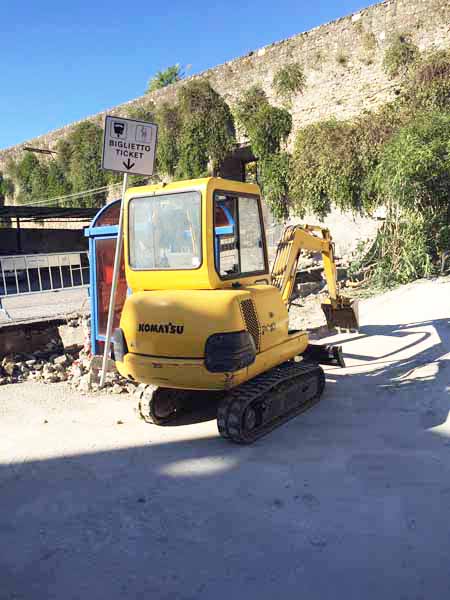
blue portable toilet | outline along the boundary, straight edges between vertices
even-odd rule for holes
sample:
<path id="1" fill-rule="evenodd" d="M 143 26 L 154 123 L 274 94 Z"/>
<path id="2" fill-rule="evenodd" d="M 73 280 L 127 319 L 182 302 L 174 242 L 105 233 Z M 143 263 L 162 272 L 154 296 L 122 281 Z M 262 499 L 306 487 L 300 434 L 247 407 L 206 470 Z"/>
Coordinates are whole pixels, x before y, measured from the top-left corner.
<path id="1" fill-rule="evenodd" d="M 115 252 L 121 203 L 121 199 L 116 199 L 101 208 L 92 221 L 89 227 L 85 229 L 85 236 L 89 238 L 90 286 L 91 321 L 91 351 L 94 356 L 103 352 L 106 333 L 109 302 L 113 272 Z M 117 289 L 113 328 L 118 327 L 122 308 L 127 294 L 127 286 L 125 276 L 123 253 Z"/>

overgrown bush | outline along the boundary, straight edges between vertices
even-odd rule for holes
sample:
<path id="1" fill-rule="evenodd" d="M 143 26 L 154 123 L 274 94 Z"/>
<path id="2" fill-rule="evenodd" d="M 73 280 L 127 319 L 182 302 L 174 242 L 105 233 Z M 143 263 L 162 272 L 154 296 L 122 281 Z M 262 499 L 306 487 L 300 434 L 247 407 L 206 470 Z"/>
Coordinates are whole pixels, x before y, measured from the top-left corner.
<path id="1" fill-rule="evenodd" d="M 330 119 L 330 120 L 308 126 L 299 131 L 296 138 L 292 164 L 292 177 L 290 191 L 292 210 L 302 217 L 306 211 L 311 211 L 322 218 L 330 211 L 333 204 L 344 210 L 359 211 L 361 207 L 362 189 L 364 176 L 362 169 L 355 126 L 350 123 Z"/>
<path id="2" fill-rule="evenodd" d="M 415 64 L 408 74 L 405 87 L 405 101 L 410 107 L 412 111 L 427 109 L 433 110 L 437 109 L 450 110 L 450 51 L 446 50 L 442 50 L 426 54 L 419 60 Z"/>
<path id="3" fill-rule="evenodd" d="M 442 262 L 442 258 L 450 249 L 450 113 L 444 112 L 424 113 L 419 114 L 407 125 L 401 128 L 383 148 L 378 165 L 371 174 L 372 185 L 379 202 L 387 207 L 387 218 L 372 247 L 362 260 L 362 265 L 369 270 L 372 282 L 384 286 L 396 283 L 402 283 L 431 275 Z"/>
<path id="4" fill-rule="evenodd" d="M 13 195 L 14 191 L 14 185 L 11 179 L 4 177 L 3 173 L 0 172 L 0 206 L 4 204 L 5 197 Z"/>
<path id="5" fill-rule="evenodd" d="M 181 80 L 184 76 L 182 69 L 180 64 L 175 64 L 162 71 L 158 71 L 150 80 L 148 84 L 147 93 L 155 91 L 177 82 Z"/>
<path id="6" fill-rule="evenodd" d="M 181 127 L 181 118 L 179 109 L 177 105 L 172 106 L 164 102 L 158 107 L 156 118 L 158 125 L 157 162 L 158 171 L 163 174 L 174 177 L 179 158 L 179 145 L 178 141 L 180 137 Z"/>
<path id="7" fill-rule="evenodd" d="M 38 159 L 34 153 L 26 151 L 18 162 L 10 162 L 7 168 L 8 173 L 14 182 L 18 192 L 15 199 L 20 203 L 38 202 L 104 186 L 109 182 L 106 173 L 100 169 L 102 148 L 103 131 L 101 127 L 91 122 L 85 122 L 76 126 L 68 137 L 58 143 L 54 157 Z M 75 205 L 80 206 L 101 206 L 106 198 L 106 192 L 92 194 L 87 194 L 74 200 L 69 198 L 60 203 L 67 206 Z"/>
<path id="8" fill-rule="evenodd" d="M 407 32 L 402 34 L 397 34 L 391 38 L 390 42 L 385 52 L 383 62 L 383 66 L 386 73 L 391 79 L 399 75 L 403 75 L 417 58 L 419 53 L 417 46 L 412 42 L 411 37 Z"/>
<path id="9" fill-rule="evenodd" d="M 398 284 L 404 284 L 419 278 L 428 277 L 435 272 L 431 254 L 433 242 L 427 223 L 427 215 L 414 211 L 403 211 L 396 213 L 390 213 L 372 244 L 352 266 L 353 273 L 363 271 L 371 286 L 379 288 L 388 288 Z"/>
<path id="10" fill-rule="evenodd" d="M 283 67 L 278 70 L 273 79 L 273 86 L 277 95 L 283 99 L 286 103 L 290 103 L 293 95 L 303 92 L 306 85 L 306 78 L 302 68 L 298 62 L 294 62 Z"/>
<path id="11" fill-rule="evenodd" d="M 285 220 L 289 215 L 289 191 L 291 167 L 291 156 L 287 152 L 281 151 L 267 156 L 262 159 L 259 164 L 259 178 L 262 184 L 264 195 L 264 199 L 275 218 L 280 221 Z"/>
<path id="12" fill-rule="evenodd" d="M 238 123 L 248 138 L 253 153 L 259 162 L 258 174 L 263 193 L 275 216 L 280 219 L 285 219 L 288 215 L 288 196 L 290 173 L 290 157 L 283 149 L 292 128 L 292 117 L 287 110 L 275 107 L 270 104 L 264 91 L 257 86 L 253 86 L 245 93 L 237 104 L 235 112 Z"/>
<path id="13" fill-rule="evenodd" d="M 77 125 L 66 139 L 68 158 L 68 170 L 66 173 L 66 178 L 70 185 L 72 192 L 80 192 L 105 186 L 108 182 L 105 171 L 100 169 L 102 153 L 103 133 L 103 129 L 97 124 L 88 121 Z M 101 193 L 87 194 L 76 200 L 75 204 L 79 206 L 99 206 L 103 205 L 106 199 L 106 192 Z"/>
<path id="14" fill-rule="evenodd" d="M 212 87 L 207 80 L 195 80 L 189 82 L 178 91 L 178 108 L 181 121 L 179 145 L 179 160 L 177 168 L 177 176 L 189 178 L 201 176 L 207 174 L 209 160 L 216 171 L 225 157 L 233 149 L 235 142 L 235 134 L 233 117 L 227 103 Z"/>
<path id="15" fill-rule="evenodd" d="M 155 105 L 153 101 L 149 100 L 140 105 L 131 107 L 127 111 L 127 118 L 134 119 L 140 121 L 155 122 Z"/>

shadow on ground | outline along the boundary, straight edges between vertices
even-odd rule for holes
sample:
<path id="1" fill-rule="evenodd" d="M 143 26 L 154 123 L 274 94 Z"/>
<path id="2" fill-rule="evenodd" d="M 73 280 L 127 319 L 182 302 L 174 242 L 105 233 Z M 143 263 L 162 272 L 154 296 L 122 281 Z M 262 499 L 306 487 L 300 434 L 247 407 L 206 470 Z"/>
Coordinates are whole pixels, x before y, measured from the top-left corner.
<path id="1" fill-rule="evenodd" d="M 364 327 L 360 335 L 342 340 L 351 364 L 346 370 L 328 369 L 328 387 L 321 404 L 250 447 L 236 447 L 219 439 L 209 422 L 199 425 L 200 436 L 190 439 L 171 439 L 181 428 L 164 428 L 165 438 L 142 446 L 0 466 L 1 505 L 0 522 L 0 598 L 37 600 L 147 598 L 184 600 L 246 598 L 379 600 L 447 597 L 450 591 L 448 506 L 450 502 L 450 436 L 428 431 L 447 420 L 449 409 L 449 321 L 444 320 L 401 325 Z M 386 353 L 370 352 L 371 343 L 378 335 L 394 338 L 396 348 Z M 214 417 L 199 404 L 188 422 Z M 67 435 L 77 435 L 68 416 Z"/>

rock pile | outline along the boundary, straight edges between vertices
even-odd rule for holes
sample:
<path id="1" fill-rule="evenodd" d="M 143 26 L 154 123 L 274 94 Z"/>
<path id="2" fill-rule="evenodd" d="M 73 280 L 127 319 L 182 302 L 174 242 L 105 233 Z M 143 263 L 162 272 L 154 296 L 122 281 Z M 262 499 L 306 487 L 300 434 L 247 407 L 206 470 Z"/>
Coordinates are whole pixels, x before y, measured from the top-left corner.
<path id="1" fill-rule="evenodd" d="M 12 354 L 4 357 L 0 361 L 0 385 L 18 383 L 26 381 L 35 381 L 48 384 L 66 381 L 73 388 L 83 393 L 99 391 L 99 372 L 101 364 L 97 357 L 92 357 L 90 350 L 90 319 L 84 315 L 68 321 L 61 339 L 51 339 L 43 349 L 32 353 Z M 110 362 L 105 385 L 106 390 L 116 394 L 125 393 L 134 393 L 139 386 L 129 382 L 120 376 L 114 368 L 114 363 Z M 82 340 L 83 344 L 72 344 L 74 335 L 70 334 L 71 329 L 81 328 L 82 336 L 78 335 L 78 339 Z"/>

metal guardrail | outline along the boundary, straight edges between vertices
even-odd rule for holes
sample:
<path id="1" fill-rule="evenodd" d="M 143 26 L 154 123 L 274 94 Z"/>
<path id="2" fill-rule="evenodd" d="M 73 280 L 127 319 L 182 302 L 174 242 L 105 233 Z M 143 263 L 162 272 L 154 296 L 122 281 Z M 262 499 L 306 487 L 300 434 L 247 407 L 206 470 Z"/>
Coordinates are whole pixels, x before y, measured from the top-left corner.
<path id="1" fill-rule="evenodd" d="M 87 251 L 78 252 L 39 254 L 12 256 L 0 256 L 0 298 L 51 291 L 80 287 L 85 287 L 89 285 L 89 260 Z"/>

